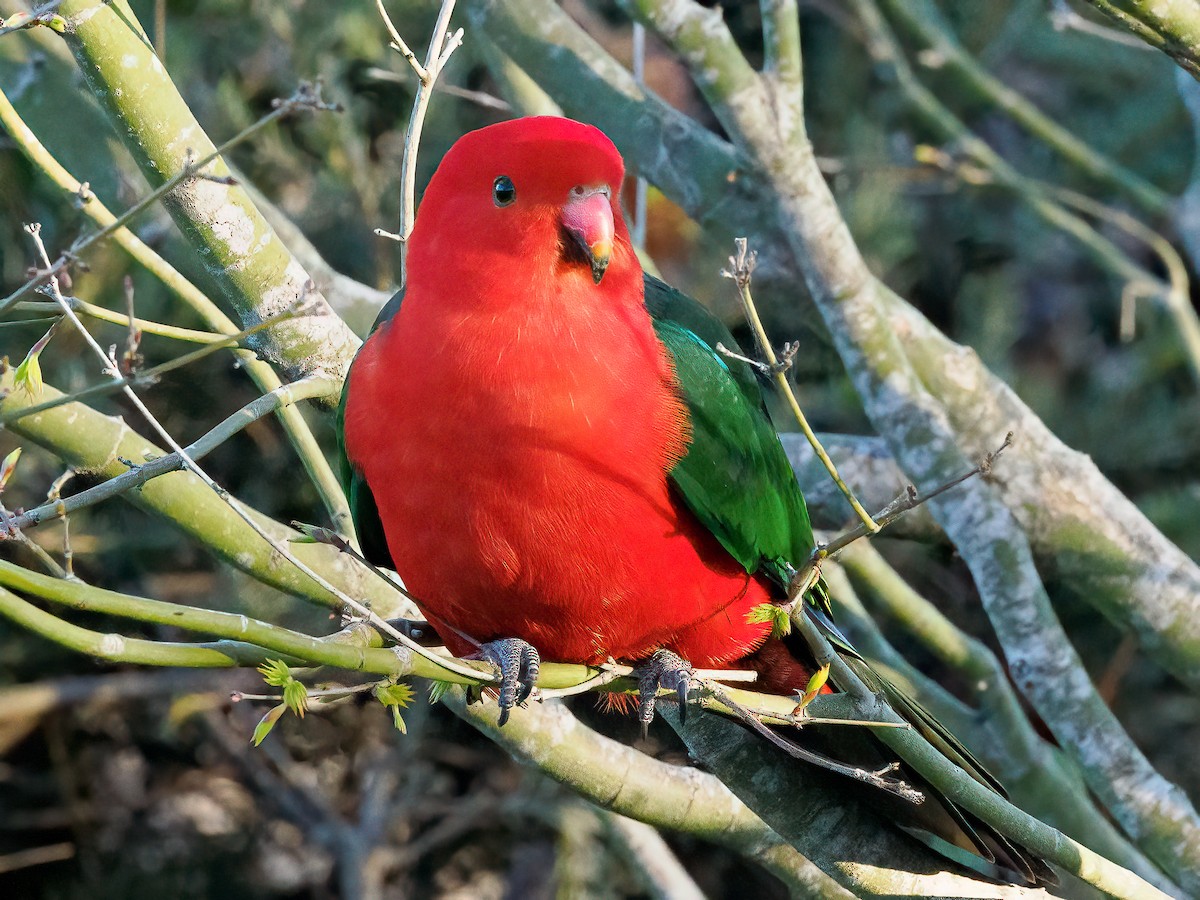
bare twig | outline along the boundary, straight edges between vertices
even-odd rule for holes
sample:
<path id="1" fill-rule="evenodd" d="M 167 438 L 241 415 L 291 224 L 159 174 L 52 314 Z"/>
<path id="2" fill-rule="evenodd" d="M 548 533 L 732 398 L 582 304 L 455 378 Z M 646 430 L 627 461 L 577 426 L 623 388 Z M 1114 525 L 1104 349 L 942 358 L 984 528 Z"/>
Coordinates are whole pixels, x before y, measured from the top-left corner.
<path id="1" fill-rule="evenodd" d="M 217 484 L 169 433 L 127 384 L 120 389 L 160 437 L 179 457 L 184 466 L 211 488 L 247 525 L 287 561 L 350 609 L 357 613 L 395 641 L 399 647 L 421 656 L 456 674 L 479 678 L 478 671 L 454 660 L 438 656 L 395 629 L 385 620 L 357 600 L 348 595 L 293 555 L 284 543 L 271 536 L 251 514 L 245 506 Z M 61 293 L 56 274 L 50 273 L 49 280 L 51 291 L 65 314 L 99 358 L 104 362 L 106 373 L 117 372 L 117 363 L 100 346 L 82 324 Z M 40 226 L 30 225 L 26 229 L 35 242 L 43 262 L 49 271 L 51 265 L 40 235 Z"/>
<path id="2" fill-rule="evenodd" d="M 186 468 L 179 454 L 172 453 L 149 461 L 137 463 L 125 473 L 66 498 L 55 498 L 50 502 L 13 516 L 6 523 L 0 523 L 0 541 L 22 529 L 33 527 L 95 504 L 140 486 L 158 476 Z M 283 405 L 314 397 L 324 396 L 329 391 L 329 379 L 322 376 L 310 376 L 260 396 L 188 446 L 186 451 L 193 460 L 200 459 L 248 425 Z"/>
<path id="3" fill-rule="evenodd" d="M 380 11 L 397 47 L 414 68 L 419 80 L 406 135 L 401 167 L 401 203 L 399 229 L 395 235 L 376 228 L 376 234 L 397 240 L 401 246 L 401 287 L 406 283 L 407 244 L 415 219 L 415 196 L 416 162 L 424 120 L 432 94 L 433 86 L 453 51 L 461 44 L 463 33 L 461 28 L 452 34 L 448 33 L 450 20 L 456 0 L 443 0 L 428 47 L 424 66 L 418 65 L 411 51 L 399 36 L 386 14 L 381 0 L 377 0 Z"/>
<path id="4" fill-rule="evenodd" d="M 292 316 L 294 310 L 286 310 L 252 327 L 231 335 L 218 335 L 198 349 L 138 373 L 122 371 L 122 364 L 115 359 L 115 350 L 109 358 L 113 367 L 109 381 L 54 398 L 41 403 L 23 408 L 0 416 L 0 424 L 7 425 L 26 417 L 66 404 L 110 393 L 127 387 L 154 384 L 162 375 L 201 360 L 223 349 L 236 348 L 246 338 Z M 326 386 L 329 390 L 333 390 L 333 383 L 318 376 L 311 376 L 311 383 Z"/>
<path id="5" fill-rule="evenodd" d="M 42 144 L 17 113 L 7 97 L 0 90 L 0 124 L 29 160 L 61 189 L 76 198 L 77 205 L 100 228 L 112 228 L 112 239 L 186 305 L 197 313 L 213 330 L 222 334 L 236 334 L 240 329 L 203 292 L 126 227 L 118 225 L 116 217 L 91 193 L 86 184 L 73 177 Z M 281 407 L 278 417 L 330 516 L 338 528 L 350 528 L 350 512 L 339 482 L 305 419 L 294 406 Z M 281 381 L 272 366 L 249 351 L 235 351 L 245 371 L 264 393 L 280 387 Z M 204 333 L 138 320 L 137 325 L 143 331 L 201 343 L 214 339 Z M 76 310 L 96 317 L 105 318 L 98 307 L 86 303 Z M 108 320 L 119 319 L 118 314 L 108 314 Z M 57 310 L 57 304 L 50 300 L 51 306 Z"/>
<path id="6" fill-rule="evenodd" d="M 811 429 L 786 376 L 787 365 L 781 362 L 775 353 L 759 316 L 750 291 L 750 285 L 757 258 L 754 252 L 748 250 L 747 238 L 736 238 L 735 243 L 736 254 L 729 258 L 731 268 L 722 270 L 721 274 L 735 282 L 745 313 L 754 332 L 761 352 L 766 360 L 771 374 L 805 435 L 832 478 L 865 526 L 872 532 L 878 531 L 879 527 L 863 507 L 838 473 L 836 467 Z M 788 360 L 796 353 L 789 345 Z"/>
<path id="7" fill-rule="evenodd" d="M 940 485 L 924 495 L 920 494 L 915 485 L 908 485 L 905 491 L 875 515 L 872 520 L 879 526 L 873 533 L 865 523 L 839 535 L 827 543 L 818 543 L 804 564 L 793 577 L 789 586 L 787 608 L 793 608 L 815 582 L 822 562 L 857 540 L 875 533 L 890 524 L 906 512 L 924 504 L 975 476 L 989 473 L 995 461 L 1003 451 L 1012 445 L 1014 435 L 1010 432 L 999 447 L 985 455 L 972 469 Z"/>
<path id="8" fill-rule="evenodd" d="M 874 771 L 844 764 L 818 753 L 809 750 L 785 738 L 765 725 L 754 715 L 739 704 L 723 690 L 714 684 L 710 684 L 706 687 L 719 700 L 731 710 L 736 718 L 760 736 L 792 757 L 822 768 L 865 783 L 914 803 L 921 803 L 924 799 L 924 795 L 903 781 L 887 776 L 898 768 L 898 764 L 893 763 Z"/>
<path id="9" fill-rule="evenodd" d="M 273 100 L 271 111 L 217 147 L 209 154 L 184 166 L 179 173 L 164 182 L 107 225 L 99 230 L 77 240 L 53 264 L 46 255 L 41 269 L 9 296 L 0 301 L 0 313 L 4 312 L 19 299 L 63 270 L 88 248 L 112 234 L 180 185 L 202 174 L 204 169 L 229 149 L 252 136 L 276 120 L 301 110 L 332 110 L 337 108 L 322 101 L 318 90 L 312 85 L 303 82 L 290 98 Z"/>

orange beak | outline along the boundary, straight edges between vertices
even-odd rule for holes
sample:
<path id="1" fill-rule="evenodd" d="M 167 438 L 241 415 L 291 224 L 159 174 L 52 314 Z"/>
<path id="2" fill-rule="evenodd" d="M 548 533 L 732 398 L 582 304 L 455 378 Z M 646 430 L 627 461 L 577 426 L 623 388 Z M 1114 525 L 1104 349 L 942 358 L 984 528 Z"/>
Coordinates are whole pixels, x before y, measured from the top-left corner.
<path id="1" fill-rule="evenodd" d="M 561 218 L 562 225 L 582 249 L 589 262 L 593 279 L 596 284 L 600 283 L 611 258 L 615 231 L 611 199 L 611 189 L 606 185 L 588 187 L 578 186 L 571 191 L 568 201 L 562 209 Z"/>

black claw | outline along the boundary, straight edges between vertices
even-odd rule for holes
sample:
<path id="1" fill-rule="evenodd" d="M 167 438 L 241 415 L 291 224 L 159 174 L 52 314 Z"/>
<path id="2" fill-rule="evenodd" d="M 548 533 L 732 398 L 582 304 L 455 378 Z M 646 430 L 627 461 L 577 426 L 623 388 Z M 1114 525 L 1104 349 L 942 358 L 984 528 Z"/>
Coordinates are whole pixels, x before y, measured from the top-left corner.
<path id="1" fill-rule="evenodd" d="M 540 670 L 540 658 L 536 648 L 519 638 L 509 638 L 490 642 L 481 646 L 478 656 L 496 666 L 500 676 L 498 702 L 500 709 L 498 724 L 502 727 L 508 721 L 511 708 L 516 705 L 523 705 L 533 692 Z"/>
<path id="2" fill-rule="evenodd" d="M 660 688 L 675 690 L 679 698 L 681 723 L 686 721 L 688 695 L 692 667 L 672 651 L 666 650 L 657 650 L 644 665 L 638 666 L 639 692 L 639 706 L 638 717 L 642 727 L 643 739 L 647 735 L 649 724 L 653 721 L 657 694 Z"/>

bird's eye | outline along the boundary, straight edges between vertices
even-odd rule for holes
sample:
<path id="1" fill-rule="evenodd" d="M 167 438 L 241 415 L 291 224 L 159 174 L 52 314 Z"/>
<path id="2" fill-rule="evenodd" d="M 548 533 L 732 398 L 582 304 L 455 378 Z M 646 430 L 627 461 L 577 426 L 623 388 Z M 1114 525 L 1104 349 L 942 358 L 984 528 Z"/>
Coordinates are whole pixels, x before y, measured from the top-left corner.
<path id="1" fill-rule="evenodd" d="M 503 175 L 496 178 L 493 184 L 493 196 L 496 207 L 504 207 L 513 203 L 516 198 L 516 191 L 512 181 L 509 177 Z"/>

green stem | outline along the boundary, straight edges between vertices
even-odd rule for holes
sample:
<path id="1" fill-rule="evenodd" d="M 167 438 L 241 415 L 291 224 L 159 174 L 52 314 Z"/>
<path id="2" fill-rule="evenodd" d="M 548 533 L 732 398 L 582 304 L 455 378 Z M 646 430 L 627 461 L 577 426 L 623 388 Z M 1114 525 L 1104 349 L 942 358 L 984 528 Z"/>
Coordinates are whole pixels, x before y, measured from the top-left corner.
<path id="1" fill-rule="evenodd" d="M 226 348 L 236 346 L 247 337 L 268 327 L 270 323 L 263 323 L 233 335 L 219 336 L 199 349 L 170 360 L 157 366 L 124 376 L 119 376 L 107 382 L 54 398 L 45 402 L 0 415 L 0 424 L 9 425 L 23 417 L 36 414 L 70 402 L 89 400 L 138 384 L 152 384 L 162 375 L 200 360 Z M 304 388 L 296 395 L 295 399 L 325 396 L 337 388 L 331 379 L 316 378 L 308 381 Z M 313 394 L 314 385 L 325 393 Z M 279 408 L 281 404 L 274 404 L 273 409 Z"/>
<path id="2" fill-rule="evenodd" d="M 1112 862 L 1013 805 L 999 794 L 972 778 L 968 777 L 913 729 L 895 728 L 874 731 L 875 736 L 886 744 L 952 802 L 969 811 L 1014 841 L 1115 897 L 1134 899 L 1168 896 L 1132 872 Z M 793 619 L 794 625 L 805 637 L 819 660 L 829 659 L 836 684 L 858 700 L 859 714 L 864 719 L 902 724 L 904 720 L 887 705 L 876 702 L 875 696 L 833 649 L 803 608 Z"/>
<path id="3" fill-rule="evenodd" d="M 91 318 L 127 327 L 131 325 L 142 332 L 186 342 L 203 344 L 219 342 L 227 336 L 215 332 L 198 330 L 180 327 L 136 317 L 131 319 L 128 315 L 93 304 L 75 297 L 67 297 L 68 301 L 75 311 Z M 58 309 L 57 304 L 50 301 L 23 301 L 16 304 L 15 309 L 22 310 L 53 312 Z"/>
<path id="4" fill-rule="evenodd" d="M 257 649 L 244 645 L 238 648 L 227 646 L 219 649 L 213 646 L 152 641 L 96 632 L 65 622 L 0 587 L 0 615 L 30 631 L 65 647 L 87 655 L 116 662 L 160 666 L 184 666 L 194 668 L 213 668 L 255 664 L 263 659 L 255 656 Z"/>
<path id="5" fill-rule="evenodd" d="M 168 519 L 231 564 L 267 584 L 326 605 L 337 605 L 337 600 L 290 566 L 281 565 L 277 554 L 210 489 L 199 478 L 188 472 L 172 472 L 145 483 L 140 490 L 123 495 L 131 503 Z M 142 437 L 121 420 L 104 415 L 77 401 L 19 419 L 7 428 L 13 433 L 41 445 L 73 467 L 110 479 L 129 471 L 123 459 L 137 464 L 167 455 L 167 451 Z M 350 594 L 371 603 L 373 609 L 392 616 L 400 609 L 397 593 L 336 548 L 317 544 L 296 544 L 292 552 L 321 571 Z M 0 374 L 0 417 L 33 404 L 25 391 L 14 390 L 12 369 Z M 256 512 L 259 523 L 286 540 L 298 533 Z M 43 386 L 42 396 L 51 400 L 61 394 L 48 384 Z"/>
<path id="6" fill-rule="evenodd" d="M 854 4 L 866 32 L 869 50 L 876 62 L 889 68 L 914 109 L 938 135 L 939 139 L 956 143 L 964 154 L 986 168 L 996 184 L 1016 193 L 1046 222 L 1074 237 L 1097 263 L 1132 285 L 1146 285 L 1151 295 L 1162 299 L 1176 323 L 1183 348 L 1195 378 L 1200 383 L 1200 322 L 1195 321 L 1195 314 L 1176 301 L 1171 290 L 1083 219 L 1066 209 L 1046 192 L 1037 181 L 1021 174 L 976 135 L 916 78 L 897 41 L 874 2 L 860 0 Z"/>
<path id="7" fill-rule="evenodd" d="M 493 681 L 492 668 L 485 662 L 445 659 L 459 668 L 451 668 L 400 647 L 382 648 L 379 633 L 362 624 L 320 639 L 241 614 L 205 609 L 119 593 L 76 582 L 42 575 L 0 559 L 0 585 L 78 610 L 132 619 L 139 622 L 165 625 L 236 641 L 268 654 L 285 654 L 296 665 L 326 665 L 343 669 L 392 676 L 410 675 L 461 684 L 485 685 Z M 567 688 L 591 678 L 595 670 L 583 665 L 548 663 L 542 667 L 537 685 L 552 689 Z M 75 627 L 43 612 L 42 626 L 66 626 L 65 634 Z M 458 670 L 464 667 L 478 670 L 479 678 L 472 678 Z M 194 667 L 197 663 L 181 661 L 156 663 Z M 95 656 L 95 644 L 89 649 L 76 648 Z M 262 660 L 254 656 L 254 665 Z"/>
<path id="8" fill-rule="evenodd" d="M 857 627 L 851 632 L 858 647 L 887 678 L 918 698 L 997 774 L 1018 805 L 1108 858 L 1164 888 L 1163 875 L 1098 812 L 1079 770 L 1063 751 L 1037 736 L 1001 664 L 985 645 L 960 631 L 928 600 L 913 590 L 868 542 L 859 542 L 838 557 L 846 572 L 836 567 L 824 571 L 840 613 L 852 613 Z M 845 575 L 867 587 L 885 618 L 894 620 L 958 675 L 980 708 L 967 707 L 906 661 L 878 631 Z"/>
<path id="9" fill-rule="evenodd" d="M 800 16 L 796 0 L 761 0 L 760 5 L 763 25 L 764 61 L 764 72 L 777 83 L 780 90 L 793 92 L 803 90 L 803 76 L 801 62 Z"/>
<path id="10" fill-rule="evenodd" d="M 172 453 L 148 461 L 94 486 L 62 499 L 58 499 L 10 517 L 6 526 L 19 530 L 48 522 L 146 484 L 149 480 L 184 468 L 184 462 L 178 454 Z M 328 391 L 330 379 L 319 376 L 310 376 L 257 398 L 184 449 L 192 459 L 202 458 L 248 425 L 284 405 L 323 395 Z M 0 418 L 6 422 L 62 405 L 58 401 L 71 402 L 64 396 Z"/>

